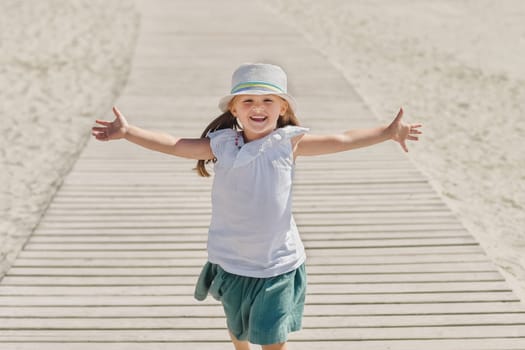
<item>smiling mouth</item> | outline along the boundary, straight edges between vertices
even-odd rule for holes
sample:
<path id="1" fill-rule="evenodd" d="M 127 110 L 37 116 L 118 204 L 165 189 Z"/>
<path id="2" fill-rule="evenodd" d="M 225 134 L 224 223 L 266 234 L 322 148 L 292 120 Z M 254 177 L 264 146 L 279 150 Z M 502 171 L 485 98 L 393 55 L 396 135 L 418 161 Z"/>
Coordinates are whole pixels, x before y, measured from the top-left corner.
<path id="1" fill-rule="evenodd" d="M 249 120 L 252 120 L 256 122 L 264 122 L 267 118 L 268 117 L 260 116 L 254 116 L 249 118 L 251 119 Z"/>

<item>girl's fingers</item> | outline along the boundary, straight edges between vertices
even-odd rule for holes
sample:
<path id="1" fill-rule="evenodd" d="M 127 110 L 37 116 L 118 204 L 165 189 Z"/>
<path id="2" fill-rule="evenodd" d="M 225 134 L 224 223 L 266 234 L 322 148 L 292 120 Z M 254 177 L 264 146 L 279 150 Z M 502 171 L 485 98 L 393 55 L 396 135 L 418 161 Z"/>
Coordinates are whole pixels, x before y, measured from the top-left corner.
<path id="1" fill-rule="evenodd" d="M 401 107 L 397 115 L 394 120 L 394 122 L 398 122 L 401 119 L 403 115 L 403 111 L 402 107 Z"/>
<path id="2" fill-rule="evenodd" d="M 116 119 L 112 121 L 108 121 L 96 119 L 96 123 L 101 126 L 96 126 L 92 127 L 92 134 L 97 140 L 104 141 L 108 141 L 112 139 L 118 138 L 119 132 L 118 132 L 122 125 L 127 124 L 125 118 L 114 105 L 112 109 Z"/>
<path id="3" fill-rule="evenodd" d="M 122 115 L 115 105 L 112 109 L 114 114 L 118 119 L 121 119 L 122 117 Z"/>
<path id="4" fill-rule="evenodd" d="M 98 140 L 103 141 L 107 140 L 107 138 L 104 133 L 96 132 L 92 132 L 92 135 Z"/>
<path id="5" fill-rule="evenodd" d="M 405 152 L 408 152 L 408 148 L 406 144 L 406 140 L 414 141 L 418 141 L 419 139 L 418 137 L 413 135 L 423 134 L 418 128 L 422 127 L 422 124 L 405 124 L 401 122 L 403 115 L 403 111 L 402 106 L 392 123 L 397 129 L 397 134 L 394 138 L 394 140 L 398 141 L 400 145 Z"/>
<path id="6" fill-rule="evenodd" d="M 98 120 L 97 118 L 96 123 L 101 125 L 108 126 L 112 123 L 107 121 L 102 120 Z"/>
<path id="7" fill-rule="evenodd" d="M 104 131 L 98 130 L 92 130 L 92 134 L 93 136 L 104 135 L 105 133 Z"/>
<path id="8" fill-rule="evenodd" d="M 408 152 L 408 148 L 405 142 L 403 141 L 401 141 L 400 144 L 404 151 L 407 152 Z"/>

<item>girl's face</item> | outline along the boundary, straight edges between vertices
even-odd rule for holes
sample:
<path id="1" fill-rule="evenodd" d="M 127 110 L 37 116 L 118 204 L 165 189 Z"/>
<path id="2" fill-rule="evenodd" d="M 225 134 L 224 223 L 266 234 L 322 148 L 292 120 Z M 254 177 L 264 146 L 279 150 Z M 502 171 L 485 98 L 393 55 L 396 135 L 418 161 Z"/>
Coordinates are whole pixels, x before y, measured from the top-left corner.
<path id="1" fill-rule="evenodd" d="M 234 98 L 230 109 L 232 113 L 242 125 L 244 134 L 245 142 L 252 141 L 266 136 L 276 129 L 279 116 L 286 112 L 288 105 L 286 101 L 276 95 L 239 95 Z"/>

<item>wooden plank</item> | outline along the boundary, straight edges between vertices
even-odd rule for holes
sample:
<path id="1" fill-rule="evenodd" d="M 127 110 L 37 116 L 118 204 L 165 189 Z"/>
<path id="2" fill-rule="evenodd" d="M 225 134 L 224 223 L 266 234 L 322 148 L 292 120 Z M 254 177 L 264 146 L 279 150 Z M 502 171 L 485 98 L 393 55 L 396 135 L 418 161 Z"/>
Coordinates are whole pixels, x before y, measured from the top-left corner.
<path id="1" fill-rule="evenodd" d="M 61 209 L 54 207 L 50 207 L 46 214 L 46 220 L 60 220 L 69 215 L 75 216 L 78 220 L 83 220 L 87 218 L 94 219 L 98 219 L 116 216 L 127 217 L 140 214 L 145 217 L 152 215 L 182 215 L 186 214 L 208 216 L 211 212 L 211 206 L 203 202 L 192 202 L 188 201 L 186 206 L 182 203 L 174 203 L 170 204 L 165 202 L 146 205 L 140 201 L 134 203 L 126 202 L 126 203 L 110 205 L 109 203 L 101 207 L 93 203 L 92 208 L 87 207 L 82 204 L 70 204 Z M 427 213 L 448 212 L 447 208 L 438 204 L 415 203 L 405 204 L 400 204 L 394 208 L 389 203 L 367 204 L 363 203 L 359 204 L 343 203 L 339 200 L 333 200 L 333 197 L 326 200 L 321 199 L 314 205 L 310 205 L 295 206 L 294 211 L 297 215 L 302 215 L 327 213 L 331 212 L 348 213 L 396 213 L 410 211 L 414 213 Z"/>
<path id="2" fill-rule="evenodd" d="M 347 169 L 343 176 L 343 172 L 336 172 L 332 173 L 328 176 L 321 176 L 327 174 L 320 171 L 308 171 L 300 166 L 295 167 L 298 169 L 296 178 L 298 182 L 319 183 L 325 184 L 334 181 L 343 181 L 350 184 L 355 179 L 362 179 L 364 174 L 368 174 L 370 180 L 367 184 L 378 182 L 379 183 L 407 183 L 423 185 L 427 183 L 426 179 L 415 169 L 399 168 L 389 168 L 387 163 L 380 163 L 380 166 L 363 167 L 358 169 L 352 167 Z M 164 173 L 171 174 L 181 169 L 177 169 L 177 164 L 171 164 L 167 165 L 166 162 L 156 164 L 150 163 L 141 167 L 132 162 L 122 162 L 111 165 L 106 165 L 102 172 L 99 168 L 100 161 L 92 163 L 94 165 L 87 165 L 83 162 L 75 169 L 77 174 L 84 173 L 102 174 L 107 173 L 128 174 L 131 176 L 141 173 L 151 173 L 160 174 Z M 177 175 L 191 181 L 197 174 L 188 171 Z M 112 193 L 116 189 L 112 189 L 107 192 Z M 82 194 L 89 195 L 88 191 Z M 376 172 L 371 172 L 371 170 L 379 170 Z M 324 181 L 318 180 L 320 176 Z M 186 163 L 190 164 L 191 160 Z M 72 190 L 68 189 L 68 192 Z"/>
<path id="3" fill-rule="evenodd" d="M 160 233 L 165 232 L 172 233 L 183 232 L 192 228 L 201 230 L 196 232 L 203 234 L 208 232 L 208 225 L 204 224 L 196 224 L 192 226 L 190 217 L 186 220 L 177 220 L 167 215 L 165 220 L 159 220 L 153 221 L 148 219 L 140 220 L 133 220 L 117 222 L 106 221 L 101 218 L 85 222 L 42 223 L 41 229 L 45 229 L 45 232 L 55 234 L 67 232 L 67 234 L 89 233 L 98 234 L 117 232 L 124 230 L 129 229 L 136 233 L 147 232 L 151 232 L 158 229 Z M 436 230 L 457 229 L 457 224 L 452 218 L 421 218 L 412 222 L 401 219 L 385 219 L 372 222 L 366 219 L 357 218 L 357 219 L 348 218 L 334 219 L 332 221 L 328 218 L 322 220 L 306 219 L 300 217 L 296 219 L 297 224 L 303 227 L 319 228 L 319 234 L 326 232 L 331 232 L 332 227 L 336 228 L 336 232 L 340 232 L 339 228 L 346 225 L 350 228 L 348 232 L 364 231 L 368 228 L 376 232 L 380 232 L 382 227 L 388 227 L 391 232 L 408 230 L 412 232 L 419 229 L 424 229 L 425 226 L 433 226 Z M 210 223 L 208 218 L 201 221 L 204 223 Z"/>
<path id="4" fill-rule="evenodd" d="M 0 296 L 17 297 L 35 296 L 63 296 L 80 297 L 88 295 L 95 296 L 168 296 L 179 301 L 179 296 L 184 298 L 185 302 L 192 302 L 193 287 L 189 285 L 102 285 L 96 286 L 90 285 L 2 285 L 0 289 Z M 372 293 L 355 291 L 351 293 L 340 294 L 335 290 L 328 293 L 316 293 L 308 289 L 308 302 L 317 303 L 324 298 L 328 304 L 332 300 L 350 300 L 354 302 L 369 303 L 373 301 L 378 303 L 385 302 L 436 302 L 471 301 L 475 302 L 484 301 L 516 301 L 517 297 L 508 290 L 494 290 L 488 291 L 484 290 L 474 291 L 442 291 L 438 293 L 434 291 L 427 292 L 423 291 L 402 292 L 390 291 L 376 291 Z"/>
<path id="5" fill-rule="evenodd" d="M 332 294 L 328 296 L 324 294 L 307 294 L 307 301 L 309 305 L 321 305 L 325 304 L 334 307 L 341 304 L 388 304 L 399 303 L 410 304 L 439 303 L 483 302 L 498 301 L 519 302 L 519 298 L 510 291 L 493 292 L 481 291 L 475 292 L 450 292 L 428 293 L 387 293 L 365 294 Z"/>
<path id="6" fill-rule="evenodd" d="M 205 342 L 207 341 L 179 342 L 174 343 L 172 342 L 128 342 L 124 341 L 118 342 L 98 342 L 90 341 L 85 343 L 71 342 L 64 340 L 58 342 L 54 341 L 34 341 L 28 339 L 21 342 L 6 342 L 0 341 L 0 350 L 45 350 L 49 349 L 62 350 L 93 350 L 94 348 L 108 350 L 144 350 L 146 347 L 150 350 L 173 350 L 175 346 L 181 346 L 189 349 L 202 350 L 231 350 L 232 347 L 231 342 Z"/>
<path id="7" fill-rule="evenodd" d="M 490 282 L 467 282 L 463 281 L 457 282 L 452 281 L 442 282 L 414 282 L 410 283 L 406 282 L 372 283 L 366 282 L 360 283 L 356 282 L 350 283 L 338 283 L 334 281 L 330 283 L 314 284 L 309 284 L 309 292 L 317 294 L 331 294 L 354 293 L 380 293 L 393 292 L 397 293 L 436 292 L 464 292 L 487 291 L 510 291 L 509 287 L 502 281 Z"/>
<path id="8" fill-rule="evenodd" d="M 448 303 L 471 302 L 492 302 L 497 301 L 516 302 L 520 300 L 510 291 L 493 292 L 480 291 L 466 293 L 462 292 L 448 293 L 444 292 L 438 293 L 401 293 L 351 294 L 333 294 L 328 298 L 323 294 L 307 294 L 308 305 L 328 305 L 351 304 L 382 304 L 403 303 L 407 304 L 416 303 Z M 36 295 L 20 295 L 0 296 L 0 307 L 7 306 L 18 306 L 22 307 L 35 306 L 119 306 L 183 305 L 190 305 L 195 302 L 189 295 L 97 295 L 93 296 L 81 295 Z M 211 296 L 208 301 L 203 303 L 213 302 Z"/>
<path id="9" fill-rule="evenodd" d="M 1 319 L 0 330 L 8 329 L 13 330 L 26 330 L 34 328 L 43 330 L 47 330 L 51 332 L 55 330 L 96 330 L 100 329 L 111 330 L 119 330 L 142 329 L 157 330 L 162 329 L 166 331 L 180 329 L 213 329 L 226 330 L 226 320 L 224 317 L 208 318 L 190 317 L 180 318 L 171 318 L 33 318 Z"/>
<path id="10" fill-rule="evenodd" d="M 172 211 L 207 211 L 211 210 L 211 200 L 202 197 L 194 198 L 184 203 L 180 200 L 163 200 L 153 197 L 143 197 L 134 199 L 130 197 L 129 201 L 116 204 L 111 201 L 102 203 L 96 201 L 92 198 L 87 198 L 80 200 L 61 198 L 57 198 L 50 206 L 45 216 L 63 215 L 73 213 L 81 213 L 84 215 L 104 215 L 109 209 L 110 215 L 115 212 L 130 213 L 135 213 L 144 210 L 148 212 L 159 210 Z M 308 203 L 307 199 L 310 198 L 305 195 L 294 206 L 294 212 L 310 212 L 316 210 L 320 212 L 331 210 L 343 209 L 356 211 L 369 210 L 379 211 L 384 210 L 397 210 L 391 207 L 391 198 L 387 199 L 365 197 L 352 199 L 348 198 L 344 200 L 330 196 L 311 196 L 311 199 L 319 199 L 319 203 Z M 446 206 L 436 198 L 417 198 L 412 201 L 399 203 L 399 210 L 410 209 L 423 211 L 428 210 L 449 210 Z"/>
<path id="11" fill-rule="evenodd" d="M 440 314 L 472 314 L 495 313 L 521 313 L 525 311 L 525 305 L 519 302 L 465 302 L 461 303 L 420 303 L 404 304 L 400 303 L 384 304 L 375 303 L 371 304 L 365 304 L 343 305 L 335 304 L 329 308 L 325 305 L 313 305 L 307 304 L 305 308 L 305 315 L 322 317 L 328 315 L 336 316 L 361 315 L 402 315 L 406 314 L 417 315 Z"/>
<path id="12" fill-rule="evenodd" d="M 433 222 L 445 222 L 456 221 L 449 211 L 425 211 L 410 220 L 411 213 L 403 213 L 399 211 L 367 212 L 357 213 L 348 209 L 347 211 L 326 213 L 310 212 L 300 212 L 295 214 L 296 221 L 305 223 L 314 222 L 318 224 L 322 224 L 326 221 L 332 222 L 332 225 L 337 223 L 348 224 L 369 223 L 372 217 L 376 222 L 399 223 L 417 223 L 430 221 Z M 190 224 L 196 220 L 200 221 L 209 222 L 211 213 L 180 213 L 167 211 L 159 215 L 159 212 L 135 215 L 123 215 L 116 212 L 109 216 L 99 217 L 77 216 L 71 215 L 48 217 L 42 223 L 42 228 L 51 227 L 64 224 L 70 227 L 82 227 L 82 225 L 89 227 L 93 222 L 100 221 L 108 227 L 114 227 L 119 224 L 130 225 L 139 222 L 145 222 L 152 221 L 156 222 L 173 223 L 177 225 L 186 223 Z"/>
<path id="13" fill-rule="evenodd" d="M 71 252 L 76 251 L 103 251 L 134 250 L 146 251 L 150 250 L 154 251 L 161 250 L 173 250 L 171 251 L 180 250 L 206 250 L 206 243 L 201 241 L 202 242 L 189 242 L 167 243 L 114 243 L 105 243 L 100 244 L 96 243 L 69 244 L 65 243 L 54 243 L 52 244 L 36 243 L 29 242 L 24 249 L 28 250 L 65 251 Z"/>
<path id="14" fill-rule="evenodd" d="M 419 350 L 423 349 L 434 350 L 452 349 L 457 350 L 523 350 L 523 339 L 503 338 L 491 338 L 489 339 L 453 339 L 405 340 L 374 340 L 368 341 L 364 339 L 353 341 L 341 341 L 293 342 L 290 347 L 298 348 L 306 350 L 328 349 L 337 350 L 382 350 L 386 349 L 393 350 Z M 145 350 L 171 350 L 178 347 L 199 350 L 231 350 L 232 346 L 230 342 L 172 342 L 108 342 L 71 343 L 64 340 L 60 342 L 47 341 L 43 342 L 0 342 L 0 350 L 40 350 L 44 349 L 65 350 L 91 350 L 96 346 L 105 350 Z"/>
<path id="15" fill-rule="evenodd" d="M 164 220 L 168 217 L 173 217 L 178 220 L 186 216 L 193 218 L 205 218 L 210 215 L 211 210 L 200 208 L 202 209 L 158 209 L 148 208 L 143 211 L 136 210 L 131 212 L 111 209 L 105 212 L 101 215 L 93 213 L 91 214 L 86 213 L 76 214 L 72 212 L 59 215 L 52 212 L 44 218 L 46 223 L 59 222 L 81 222 L 90 221 L 103 218 L 106 222 L 119 221 L 125 219 L 133 221 L 138 220 Z M 376 207 L 372 208 L 356 207 L 336 207 L 332 208 L 323 205 L 322 208 L 311 207 L 303 209 L 296 209 L 294 212 L 295 216 L 299 218 L 303 217 L 311 219 L 327 218 L 331 219 L 344 218 L 382 218 L 386 219 L 391 218 L 407 218 L 414 213 L 407 213 L 402 205 L 394 208 L 385 206 L 382 210 Z M 416 212 L 423 217 L 451 217 L 451 212 L 445 209 L 437 210 L 427 210 L 420 206 Z"/>
<path id="16" fill-rule="evenodd" d="M 192 274 L 187 272 L 179 274 L 165 274 L 157 275 L 153 273 L 147 274 L 116 274 L 109 272 L 94 274 L 68 274 L 64 273 L 40 275 L 36 274 L 9 274 L 5 276 L 7 285 L 49 285 L 55 283 L 59 285 L 103 285 L 107 284 L 122 285 L 192 285 L 196 282 L 198 274 Z M 353 274 L 323 275 L 311 274 L 308 279 L 310 285 L 323 284 L 376 284 L 399 283 L 438 283 L 442 282 L 451 283 L 472 283 L 478 286 L 482 283 L 495 283 L 504 281 L 500 274 L 496 273 L 469 273 L 460 274 L 400 274 Z M 475 287 L 469 287 L 469 291 Z"/>
<path id="17" fill-rule="evenodd" d="M 432 224 L 389 225 L 373 223 L 366 225 L 305 225 L 301 225 L 301 234 L 316 233 L 316 234 L 341 233 L 351 234 L 355 233 L 366 234 L 380 234 L 387 235 L 393 233 L 428 233 L 429 235 L 447 232 L 467 232 L 457 221 L 449 224 L 442 224 L 438 225 Z M 146 227 L 143 225 L 132 227 L 116 227 L 112 228 L 106 227 L 77 228 L 73 229 L 65 227 L 58 227 L 47 229 L 40 227 L 36 230 L 35 237 L 41 235 L 80 235 L 84 236 L 99 235 L 137 235 L 139 234 L 150 235 L 160 234 L 165 235 L 188 234 L 186 235 L 200 234 L 204 234 L 208 232 L 208 224 L 195 223 L 193 226 L 168 226 Z"/>
<path id="18" fill-rule="evenodd" d="M 194 286 L 189 284 L 185 285 L 173 284 L 144 284 L 140 285 L 136 284 L 132 285 L 122 284 L 53 284 L 6 284 L 2 283 L 0 287 L 0 295 L 105 295 L 174 295 L 193 296 Z M 412 285 L 403 287 L 403 284 L 399 286 L 393 285 L 355 285 L 347 287 L 335 284 L 325 286 L 324 289 L 319 287 L 309 286 L 308 291 L 309 295 L 317 294 L 324 295 L 328 298 L 342 294 L 355 295 L 364 295 L 369 294 L 373 295 L 396 294 L 426 294 L 430 293 L 437 294 L 444 293 L 444 298 L 449 293 L 460 293 L 471 294 L 473 299 L 479 299 L 480 293 L 511 293 L 507 286 L 503 283 L 493 286 L 494 288 L 483 288 L 478 290 L 475 288 L 468 288 L 470 284 L 466 283 L 462 286 L 452 282 L 450 288 L 445 288 L 446 283 L 440 284 L 441 290 L 436 290 L 433 285 L 427 283 L 422 285 Z M 412 289 L 407 289 L 411 286 Z"/>
<path id="19" fill-rule="evenodd" d="M 475 245 L 463 245 L 459 246 L 449 246 L 445 247 L 441 246 L 399 247 L 383 248 L 378 247 L 374 248 L 353 248 L 307 249 L 307 256 L 321 259 L 326 257 L 328 259 L 335 257 L 376 257 L 381 256 L 385 258 L 393 256 L 417 256 L 429 254 L 435 255 L 440 254 L 445 257 L 449 255 L 474 254 L 479 254 L 483 252 L 479 246 Z M 35 251 L 25 250 L 20 253 L 20 257 L 71 258 L 118 258 L 125 259 L 130 258 L 134 259 L 139 258 L 181 258 L 188 257 L 201 258 L 205 259 L 207 255 L 206 251 L 202 250 L 152 250 L 148 251 L 136 250 L 81 250 L 77 251 L 57 250 L 43 250 Z"/>
<path id="20" fill-rule="evenodd" d="M 371 278 L 364 278 L 368 281 L 334 282 L 327 283 L 323 281 L 316 283 L 314 277 L 309 286 L 309 292 L 316 294 L 368 293 L 409 293 L 448 292 L 511 291 L 504 281 L 475 281 L 469 282 L 464 280 L 460 281 L 427 281 L 423 282 L 415 281 L 400 281 L 393 278 L 386 281 L 369 281 Z M 120 286 L 170 286 L 182 293 L 192 294 L 197 277 L 190 277 L 184 278 L 179 276 L 165 277 L 153 277 L 149 276 L 133 277 L 122 277 L 118 276 L 100 277 L 64 277 L 54 276 L 44 277 L 32 276 L 28 277 L 6 276 L 3 283 L 6 286 Z"/>
<path id="21" fill-rule="evenodd" d="M 139 250 L 143 251 L 154 250 L 205 250 L 207 241 L 202 240 L 195 241 L 143 242 L 110 242 L 106 243 L 102 242 L 83 242 L 79 243 L 73 242 L 48 243 L 30 242 L 25 247 L 26 250 L 67 251 L 89 251 L 96 250 L 100 251 L 107 250 Z M 390 240 L 386 239 L 376 240 L 336 240 L 338 239 L 313 241 L 309 240 L 303 241 L 304 245 L 307 249 L 326 248 L 347 248 L 398 247 L 415 247 L 420 246 L 424 247 L 435 246 L 439 247 L 448 246 L 478 246 L 478 242 L 471 237 L 459 237 L 461 238 L 418 239 L 414 238 L 410 239 L 398 239 Z"/>
<path id="22" fill-rule="evenodd" d="M 304 329 L 301 333 L 294 333 L 289 336 L 291 340 L 307 341 L 362 340 L 360 339 L 377 340 L 434 339 L 459 339 L 472 338 L 476 339 L 493 338 L 524 338 L 524 327 L 520 325 L 516 326 L 485 326 L 480 325 L 476 326 L 450 327 L 408 327 L 371 329 L 365 328 Z M 205 339 L 209 341 L 224 341 L 229 339 L 227 334 L 224 330 L 206 329 L 186 329 L 182 330 L 172 329 L 168 330 L 87 330 L 83 331 L 77 330 L 56 330 L 52 332 L 45 330 L 5 330 L 0 335 L 0 339 L 4 341 L 22 341 L 26 339 L 52 341 L 58 341 L 64 339 L 81 342 L 98 341 L 170 341 L 174 342 L 189 341 L 194 341 L 198 339 Z"/>
<path id="23" fill-rule="evenodd" d="M 490 325 L 525 325 L 525 314 L 494 314 L 423 315 L 395 315 L 361 316 L 334 316 L 314 317 L 308 316 L 304 318 L 303 325 L 304 329 L 321 328 L 332 328 L 336 326 L 340 328 L 365 327 L 413 327 L 417 326 L 426 327 L 448 326 L 455 325 L 461 326 Z M 197 328 L 216 329 L 225 329 L 225 317 L 207 318 L 191 317 L 179 318 L 175 317 L 159 318 L 150 318 L 146 317 L 136 318 L 111 317 L 103 318 L 13 318 L 1 319 L 0 329 L 23 329 L 34 328 L 51 330 L 58 329 L 177 329 Z"/>
<path id="24" fill-rule="evenodd" d="M 194 305 L 190 306 L 186 305 L 138 306 L 124 306 L 120 307 L 116 306 L 110 307 L 105 306 L 99 307 L 95 306 L 87 307 L 78 306 L 62 307 L 41 307 L 37 306 L 31 307 L 25 307 L 19 306 L 11 307 L 5 306 L 0 309 L 0 317 L 17 318 L 24 317 L 34 318 L 75 317 L 224 317 L 224 312 L 221 305 Z"/>
<path id="25" fill-rule="evenodd" d="M 423 349 L 430 350 L 441 350 L 445 349 L 464 350 L 512 350 L 523 349 L 523 338 L 514 339 L 510 338 L 492 338 L 470 339 L 466 338 L 462 339 L 416 339 L 412 338 L 404 340 L 368 340 L 364 339 L 356 340 L 329 341 L 331 340 L 311 342 L 313 341 L 305 341 L 297 344 L 302 349 L 307 350 L 320 349 L 343 350 L 382 350 L 386 349 L 393 350 L 419 350 Z"/>
<path id="26" fill-rule="evenodd" d="M 422 246 L 400 247 L 367 247 L 353 248 L 349 247 L 337 248 L 323 248 L 307 249 L 307 255 L 319 257 L 332 256 L 375 256 L 379 255 L 383 256 L 402 255 L 442 254 L 442 255 L 465 254 L 482 252 L 481 248 L 477 245 L 460 245 L 456 246 Z"/>
<path id="27" fill-rule="evenodd" d="M 47 244 L 54 243 L 132 243 L 145 242 L 154 243 L 163 242 L 167 243 L 195 241 L 207 241 L 207 233 L 202 232 L 177 234 L 173 233 L 161 234 L 157 233 L 147 234 L 131 234 L 121 230 L 121 234 L 116 235 L 109 233 L 95 233 L 87 235 L 55 234 L 45 234 L 39 233 L 33 235 L 31 241 L 34 243 L 43 243 Z M 301 233 L 302 241 L 335 241 L 346 240 L 350 241 L 377 240 L 387 241 L 415 239 L 420 240 L 428 240 L 431 242 L 437 239 L 465 239 L 472 240 L 472 237 L 463 232 L 458 233 L 454 231 L 444 232 L 427 232 L 423 233 L 417 232 L 368 233 L 325 232 L 311 233 Z"/>
<path id="28" fill-rule="evenodd" d="M 312 284 L 332 283 L 335 281 L 342 284 L 351 283 L 424 283 L 429 282 L 433 283 L 442 282 L 492 282 L 505 281 L 499 273 L 475 273 L 471 272 L 465 273 L 423 273 L 419 274 L 405 273 L 397 273 L 383 274 L 363 272 L 359 274 L 316 274 L 309 275 L 308 281 Z"/>
<path id="29" fill-rule="evenodd" d="M 392 274 L 397 276 L 401 274 L 438 275 L 456 275 L 467 278 L 466 274 L 471 274 L 471 276 L 482 275 L 494 277 L 498 276 L 498 279 L 503 279 L 491 262 L 464 262 L 433 264 L 365 264 L 353 265 L 349 264 L 331 265 L 312 265 L 310 261 L 306 265 L 309 276 L 321 275 L 327 277 L 334 275 L 365 275 Z M 200 272 L 202 265 L 202 259 L 189 260 L 175 260 L 182 265 L 160 266 L 156 265 L 148 266 L 132 266 L 121 261 L 113 261 L 121 266 L 112 266 L 106 263 L 101 267 L 76 266 L 67 260 L 56 266 L 46 266 L 46 262 L 40 263 L 36 266 L 26 267 L 20 266 L 20 261 L 8 271 L 10 276 L 44 276 L 77 275 L 81 276 L 106 275 L 120 276 L 125 275 L 168 275 L 192 275 L 197 276 Z M 166 263 L 163 259 L 155 261 Z M 143 263 L 138 260 L 134 263 Z"/>
<path id="30" fill-rule="evenodd" d="M 472 254 L 468 255 L 455 255 L 444 257 L 439 255 L 397 256 L 387 257 L 387 263 L 384 257 L 364 257 L 360 256 L 354 257 L 309 257 L 307 261 L 307 268 L 309 272 L 314 272 L 316 267 L 328 266 L 335 268 L 358 269 L 362 267 L 375 268 L 379 271 L 449 271 L 450 267 L 457 271 L 492 271 L 496 269 L 495 265 L 482 254 Z M 12 267 L 33 267 L 37 266 L 58 267 L 64 266 L 77 267 L 165 267 L 174 266 L 183 267 L 202 266 L 206 260 L 202 258 L 161 258 L 113 259 L 113 257 L 92 259 L 86 258 L 66 258 L 62 257 L 50 258 L 36 258 L 19 257 Z"/>
<path id="31" fill-rule="evenodd" d="M 0 295 L 17 295 L 21 296 L 42 295 L 60 295 L 64 296 L 85 295 L 98 295 L 102 296 L 107 295 L 164 295 L 179 296 L 179 295 L 188 296 L 191 300 L 191 295 L 193 295 L 193 290 L 187 286 L 160 285 L 153 285 L 139 286 L 135 285 L 129 286 L 116 285 L 104 286 L 95 286 L 91 285 L 77 286 L 51 285 L 9 285 L 2 283 L 0 286 Z"/>
<path id="32" fill-rule="evenodd" d="M 153 258 L 186 258 L 184 257 L 193 258 L 199 258 L 206 259 L 207 255 L 206 251 L 202 250 L 191 251 L 187 250 L 172 251 L 63 251 L 59 250 L 47 251 L 33 251 L 25 250 L 20 253 L 20 256 L 25 257 L 64 258 L 86 258 L 90 259 L 99 258 L 112 258 L 127 259 L 129 258 L 134 259 L 138 258 L 142 259 Z"/>
<path id="33" fill-rule="evenodd" d="M 26 307 L 22 306 L 3 306 L 0 310 L 0 318 L 36 318 L 45 317 L 49 318 L 78 317 L 161 317 L 223 317 L 224 313 L 221 304 L 211 305 L 211 299 L 209 303 L 200 303 L 194 300 L 193 304 L 136 306 L 57 306 L 53 307 L 37 306 Z M 305 308 L 305 316 L 318 317 L 330 316 L 389 315 L 432 315 L 455 314 L 480 314 L 493 313 L 498 314 L 525 313 L 525 306 L 519 302 L 488 302 L 436 303 L 396 303 L 386 304 L 373 303 L 353 304 L 313 305 L 307 304 Z M 188 300 L 192 300 L 192 296 L 188 294 Z"/>

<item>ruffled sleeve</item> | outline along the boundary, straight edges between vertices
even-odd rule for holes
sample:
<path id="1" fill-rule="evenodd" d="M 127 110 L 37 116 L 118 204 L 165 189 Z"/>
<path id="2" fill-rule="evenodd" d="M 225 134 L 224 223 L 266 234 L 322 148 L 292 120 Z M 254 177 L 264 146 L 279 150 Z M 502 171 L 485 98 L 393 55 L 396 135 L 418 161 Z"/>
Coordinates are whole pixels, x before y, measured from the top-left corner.
<path id="1" fill-rule="evenodd" d="M 237 133 L 234 129 L 221 129 L 208 134 L 208 138 L 210 138 L 210 146 L 214 155 L 217 160 L 223 159 L 227 154 L 231 153 L 232 147 L 235 143 L 235 140 Z"/>
<path id="2" fill-rule="evenodd" d="M 299 135 L 307 133 L 309 130 L 309 128 L 302 127 L 289 125 L 282 128 L 276 129 L 276 133 L 281 135 L 284 139 L 289 139 Z"/>

